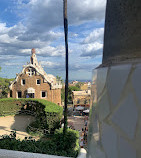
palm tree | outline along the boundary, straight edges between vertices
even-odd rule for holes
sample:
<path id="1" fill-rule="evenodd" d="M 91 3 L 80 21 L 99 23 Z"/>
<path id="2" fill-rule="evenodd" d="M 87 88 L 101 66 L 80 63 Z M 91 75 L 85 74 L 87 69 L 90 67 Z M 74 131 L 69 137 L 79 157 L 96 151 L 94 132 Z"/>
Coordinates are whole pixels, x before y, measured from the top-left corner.
<path id="1" fill-rule="evenodd" d="M 65 88 L 65 101 L 64 116 L 64 127 L 63 132 L 65 136 L 67 129 L 67 111 L 68 97 L 68 26 L 67 11 L 67 0 L 63 0 L 63 8 L 64 22 L 64 28 L 65 40 L 65 44 L 66 58 L 66 73 Z"/>

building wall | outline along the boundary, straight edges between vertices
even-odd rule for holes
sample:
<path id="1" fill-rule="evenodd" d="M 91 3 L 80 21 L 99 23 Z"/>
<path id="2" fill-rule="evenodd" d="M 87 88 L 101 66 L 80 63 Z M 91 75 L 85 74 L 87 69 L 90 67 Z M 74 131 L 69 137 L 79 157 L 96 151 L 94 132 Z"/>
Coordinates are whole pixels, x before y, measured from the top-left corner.
<path id="1" fill-rule="evenodd" d="M 35 97 L 33 98 L 43 99 L 53 102 L 57 104 L 61 105 L 61 89 L 51 89 L 51 87 L 49 83 L 45 83 L 44 80 L 44 78 L 40 75 L 36 73 L 34 74 L 36 75 L 29 76 L 28 74 L 24 73 L 25 74 L 21 74 L 18 79 L 17 82 L 14 83 L 12 87 L 12 96 L 13 98 L 17 98 L 17 91 L 21 91 L 22 93 L 22 98 L 26 98 L 27 89 L 31 87 L 35 89 Z M 45 91 L 47 92 L 47 96 L 46 98 L 42 98 L 41 93 L 41 91 Z M 37 79 L 40 79 L 41 81 L 40 85 L 37 85 L 36 82 Z M 22 79 L 25 79 L 25 85 L 22 85 L 21 83 Z M 27 71 L 26 69 L 25 72 Z"/>
<path id="2" fill-rule="evenodd" d="M 121 64 L 114 66 L 99 68 L 95 70 L 94 69 L 92 87 L 94 89 L 92 92 L 92 105 L 90 111 L 89 125 L 88 144 L 88 151 L 87 158 L 141 158 L 141 152 L 140 148 L 141 144 L 141 83 L 140 85 L 141 77 L 141 64 L 137 63 L 130 63 L 126 64 Z M 96 87 L 96 92 L 94 91 Z"/>
<path id="3" fill-rule="evenodd" d="M 90 95 L 86 96 L 87 95 L 73 95 L 72 100 L 73 98 L 73 105 L 85 105 L 83 104 L 88 105 L 90 104 Z M 87 101 L 85 104 L 85 99 Z M 79 102 L 78 104 L 78 100 L 80 100 Z"/>

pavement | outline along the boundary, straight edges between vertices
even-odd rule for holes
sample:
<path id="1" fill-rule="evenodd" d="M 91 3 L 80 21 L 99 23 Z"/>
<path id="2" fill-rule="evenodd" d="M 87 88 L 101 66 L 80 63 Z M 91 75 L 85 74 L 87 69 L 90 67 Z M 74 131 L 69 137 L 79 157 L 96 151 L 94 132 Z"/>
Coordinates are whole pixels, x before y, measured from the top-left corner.
<path id="1" fill-rule="evenodd" d="M 84 129 L 84 116 L 70 116 L 72 117 L 68 117 L 68 122 L 72 122 L 71 123 L 75 129 L 76 130 L 81 131 L 82 129 L 83 127 Z"/>
<path id="2" fill-rule="evenodd" d="M 16 138 L 25 139 L 23 138 L 28 137 L 31 136 L 27 133 L 26 132 L 26 128 L 30 123 L 34 121 L 34 117 L 33 116 L 23 115 L 15 115 L 17 116 L 12 116 L 0 117 L 0 135 L 6 135 L 4 134 L 9 135 L 11 132 L 11 130 L 16 130 Z"/>

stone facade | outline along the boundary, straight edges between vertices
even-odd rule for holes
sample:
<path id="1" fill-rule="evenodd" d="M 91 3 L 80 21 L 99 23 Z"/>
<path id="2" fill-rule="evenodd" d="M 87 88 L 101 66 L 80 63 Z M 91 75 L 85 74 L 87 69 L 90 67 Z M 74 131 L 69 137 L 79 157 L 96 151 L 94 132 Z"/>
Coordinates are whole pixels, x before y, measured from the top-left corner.
<path id="1" fill-rule="evenodd" d="M 105 68 L 99 68 L 94 70 L 93 78 L 92 87 L 96 91 L 92 91 L 92 105 L 90 110 L 92 114 L 90 118 L 89 135 L 89 148 L 87 157 L 90 158 L 139 158 L 141 157 L 141 153 L 140 149 L 141 143 L 141 121 L 140 123 L 141 117 L 141 83 L 140 85 L 141 77 L 141 65 L 137 62 L 133 62 L 135 63 L 122 64 L 109 67 Z"/>
<path id="2" fill-rule="evenodd" d="M 29 65 L 23 66 L 24 67 L 21 73 L 17 75 L 16 79 L 12 83 L 10 86 L 10 92 L 9 96 L 15 98 L 33 98 L 44 99 L 55 103 L 59 105 L 61 105 L 61 89 L 62 87 L 61 82 L 56 80 L 56 79 L 57 78 L 52 75 L 50 75 L 46 74 L 40 64 L 38 64 L 36 56 L 35 51 L 36 50 L 32 49 L 32 53 Z"/>
<path id="3" fill-rule="evenodd" d="M 72 91 L 72 95 L 73 105 L 76 106 L 81 106 L 79 105 L 84 106 L 85 106 L 89 107 L 90 106 L 90 102 L 91 92 L 90 90 L 85 90 L 87 91 Z"/>

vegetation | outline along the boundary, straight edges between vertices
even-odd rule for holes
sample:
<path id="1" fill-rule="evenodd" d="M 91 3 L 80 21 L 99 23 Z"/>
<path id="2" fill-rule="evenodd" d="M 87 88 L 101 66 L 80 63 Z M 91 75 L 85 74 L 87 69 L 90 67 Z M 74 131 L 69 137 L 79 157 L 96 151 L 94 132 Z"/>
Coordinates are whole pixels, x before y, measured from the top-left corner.
<path id="1" fill-rule="evenodd" d="M 1 93 L 0 94 L 0 98 L 7 98 L 7 95 L 9 91 L 9 86 L 10 82 L 14 80 L 14 79 L 1 78 L 0 76 L 0 89 Z"/>
<path id="2" fill-rule="evenodd" d="M 64 82 L 62 78 L 63 77 L 57 76 L 56 77 L 56 78 L 59 82 L 60 80 L 62 84 Z"/>
<path id="3" fill-rule="evenodd" d="M 37 128 L 43 129 L 47 129 L 49 133 L 50 132 L 55 130 L 55 129 L 60 127 L 60 121 L 62 117 L 63 109 L 63 108 L 59 106 L 54 103 L 41 99 L 34 99 L 24 98 L 20 99 L 10 98 L 6 98 L 4 99 L 0 99 L 0 116 L 3 116 L 16 114 L 22 112 L 20 111 L 27 113 L 27 114 L 31 114 L 35 115 L 36 119 L 36 123 L 38 126 Z M 34 122 L 33 126 L 35 124 Z"/>
<path id="4" fill-rule="evenodd" d="M 79 88 L 80 89 L 83 84 L 84 86 L 84 82 L 78 82 L 75 86 Z"/>
<path id="5" fill-rule="evenodd" d="M 16 133 L 14 130 L 8 137 L 7 135 L 2 137 L 2 139 L 0 139 L 0 148 L 3 149 L 13 150 L 29 152 L 46 154 L 62 156 L 73 157 L 77 157 L 79 149 L 79 132 L 74 130 L 68 129 L 67 129 L 65 137 L 64 137 L 63 133 L 63 129 L 59 129 L 61 130 L 56 130 L 54 134 L 51 138 L 52 139 L 44 140 L 40 140 L 36 141 L 31 138 L 24 138 L 26 139 L 21 141 L 18 139 L 17 141 L 16 137 Z"/>
<path id="6" fill-rule="evenodd" d="M 69 86 L 68 91 L 68 98 L 69 102 L 72 102 L 72 91 L 80 91 L 80 88 L 76 86 Z M 66 89 L 62 88 L 61 93 L 61 98 L 63 102 L 65 98 L 65 90 Z"/>

